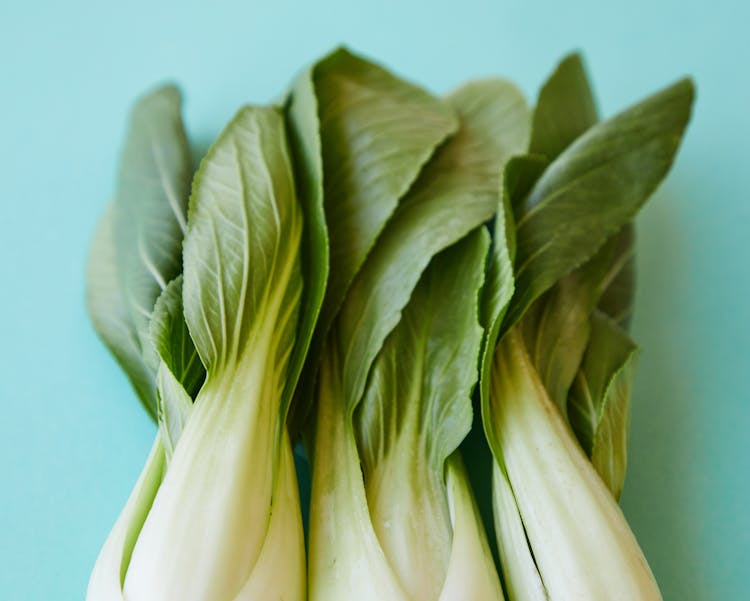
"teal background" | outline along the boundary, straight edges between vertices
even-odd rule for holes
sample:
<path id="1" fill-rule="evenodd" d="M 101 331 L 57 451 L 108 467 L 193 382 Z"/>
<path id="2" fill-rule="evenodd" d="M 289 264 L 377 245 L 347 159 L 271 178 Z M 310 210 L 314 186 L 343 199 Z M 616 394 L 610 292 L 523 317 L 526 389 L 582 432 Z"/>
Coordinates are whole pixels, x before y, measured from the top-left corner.
<path id="1" fill-rule="evenodd" d="M 668 600 L 747 600 L 750 546 L 749 349 L 750 254 L 746 250 L 750 219 L 750 68 L 749 8 L 741 1 L 505 2 L 308 1 L 300 2 L 81 1 L 55 2 L 1 0 L 0 7 L 0 529 L 0 600 L 81 600 L 94 559 L 139 472 L 155 433 L 118 368 L 92 332 L 84 308 L 84 263 L 93 227 L 112 191 L 114 170 L 128 108 L 135 95 L 166 77 L 180 82 L 186 95 L 186 118 L 191 138 L 197 145 L 207 145 L 242 102 L 276 99 L 300 67 L 342 41 L 441 93 L 470 77 L 500 73 L 516 80 L 530 98 L 564 52 L 583 49 L 603 112 L 608 115 L 686 73 L 698 82 L 698 104 L 676 167 L 639 220 L 639 284 L 634 330 L 643 348 L 633 408 L 630 465 L 623 506 Z"/>

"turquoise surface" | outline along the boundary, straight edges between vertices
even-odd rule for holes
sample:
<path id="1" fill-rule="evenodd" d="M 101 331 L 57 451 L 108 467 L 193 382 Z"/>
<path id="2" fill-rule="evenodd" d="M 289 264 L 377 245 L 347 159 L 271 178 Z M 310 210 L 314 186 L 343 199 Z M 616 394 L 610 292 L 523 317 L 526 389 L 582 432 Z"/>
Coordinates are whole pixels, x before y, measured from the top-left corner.
<path id="1" fill-rule="evenodd" d="M 128 107 L 135 95 L 164 78 L 177 80 L 185 90 L 187 127 L 195 144 L 207 145 L 242 102 L 274 100 L 302 65 L 341 42 L 379 59 L 406 76 L 442 93 L 469 77 L 503 73 L 517 81 L 530 97 L 563 53 L 576 48 L 584 51 L 603 112 L 608 115 L 684 74 L 693 74 L 699 88 L 695 116 L 674 170 L 639 220 L 639 285 L 634 330 L 643 348 L 633 407 L 630 464 L 623 505 L 668 601 L 746 600 L 750 541 L 750 445 L 750 352 L 750 254 L 746 251 L 750 222 L 750 48 L 748 4 L 739 1 L 515 2 L 292 2 L 29 1 L 0 3 L 0 432 L 0 600 L 81 600 L 96 554 L 137 476 L 155 432 L 120 372 L 93 333 L 83 307 L 84 263 L 93 227 L 112 190 L 114 169 Z"/>

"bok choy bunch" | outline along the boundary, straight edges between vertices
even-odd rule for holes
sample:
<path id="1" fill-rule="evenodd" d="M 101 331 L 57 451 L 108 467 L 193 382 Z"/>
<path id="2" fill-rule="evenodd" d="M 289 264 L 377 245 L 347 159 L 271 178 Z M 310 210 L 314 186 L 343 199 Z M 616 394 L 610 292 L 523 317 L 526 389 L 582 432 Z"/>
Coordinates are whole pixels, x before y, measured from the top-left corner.
<path id="1" fill-rule="evenodd" d="M 631 299 L 632 273 L 629 269 L 631 233 L 628 224 L 670 168 L 689 117 L 694 92 L 690 81 L 683 80 L 608 120 L 597 123 L 594 105 L 579 58 L 566 58 L 544 87 L 534 114 L 529 154 L 512 159 L 504 169 L 503 208 L 497 217 L 491 284 L 487 289 L 488 336 L 483 364 L 482 382 L 484 427 L 494 455 L 494 515 L 503 576 L 511 600 L 543 599 L 614 600 L 661 599 L 658 587 L 616 501 L 624 478 L 628 385 L 627 375 L 634 348 L 622 326 Z"/>
<path id="2" fill-rule="evenodd" d="M 244 106 L 218 137 L 194 175 L 176 87 L 165 85 L 139 100 L 131 116 L 114 198 L 98 227 L 89 262 L 87 298 L 93 325 L 129 378 L 139 398 L 158 425 L 150 455 L 93 568 L 87 601 L 337 601 L 345 598 L 378 601 L 628 601 L 661 599 L 652 573 L 617 503 L 625 478 L 631 374 L 637 350 L 627 331 L 633 297 L 633 218 L 669 171 L 690 115 L 694 88 L 686 79 L 601 122 L 580 59 L 568 56 L 546 82 L 532 111 L 513 83 L 493 78 L 471 82 L 440 98 L 343 48 L 316 62 L 295 79 L 282 106 Z M 306 552 L 294 443 L 307 450 L 312 481 Z M 487 461 L 471 457 L 467 441 L 480 442 Z M 495 540 L 488 540 L 484 526 L 494 524 Z M 482 468 L 489 490 L 482 499 Z M 492 521 L 479 513 L 491 505 Z"/>
<path id="3" fill-rule="evenodd" d="M 256 599 L 266 595 L 291 600 L 305 597 L 305 562 L 300 507 L 290 442 L 286 433 L 285 416 L 308 345 L 324 289 L 325 246 L 321 207 L 305 188 L 298 191 L 283 112 L 278 108 L 243 107 L 205 157 L 193 185 L 183 256 L 184 276 L 165 286 L 150 320 L 151 343 L 161 359 L 156 375 L 161 431 L 142 475 L 97 562 L 89 587 L 89 599 Z M 206 375 L 192 408 L 185 377 L 193 369 L 188 363 L 206 366 Z M 307 250 L 307 285 L 303 285 L 302 246 Z M 189 358 L 193 343 L 200 360 Z"/>
<path id="4" fill-rule="evenodd" d="M 318 368 L 312 452 L 313 476 L 310 516 L 309 593 L 311 600 L 350 598 L 385 599 L 462 599 L 469 590 L 476 599 L 496 599 L 502 592 L 457 449 L 471 425 L 470 391 L 475 380 L 478 343 L 475 303 L 484 263 L 483 237 L 478 234 L 451 258 L 442 258 L 428 275 L 421 276 L 434 255 L 460 240 L 490 218 L 496 209 L 500 168 L 504 160 L 525 146 L 528 133 L 527 107 L 517 90 L 505 81 L 489 80 L 464 86 L 442 102 L 402 83 L 400 87 L 454 119 L 456 125 L 446 131 L 447 140 L 431 154 L 429 161 L 409 153 L 420 127 L 433 128 L 431 119 L 397 121 L 398 109 L 391 109 L 392 139 L 381 137 L 383 160 L 395 155 L 403 158 L 391 169 L 381 165 L 381 182 L 404 192 L 347 289 L 344 303 L 322 312 L 335 315 L 325 335 L 320 362 L 308 362 L 308 368 Z M 325 201 L 332 245 L 339 226 L 330 212 L 339 204 L 363 207 L 367 197 L 334 187 Z M 413 156 L 410 188 L 394 185 Z M 352 147 L 355 165 L 366 164 L 370 156 L 357 157 L 358 148 Z M 337 254 L 331 249 L 331 272 L 336 272 Z M 327 160 L 326 135 L 322 132 L 324 166 Z"/>

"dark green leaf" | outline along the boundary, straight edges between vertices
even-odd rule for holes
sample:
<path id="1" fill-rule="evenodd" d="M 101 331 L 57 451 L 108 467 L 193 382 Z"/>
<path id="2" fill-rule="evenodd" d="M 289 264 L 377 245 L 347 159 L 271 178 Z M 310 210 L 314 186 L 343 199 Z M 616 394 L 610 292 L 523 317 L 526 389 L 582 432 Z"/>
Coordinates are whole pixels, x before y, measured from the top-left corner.
<path id="1" fill-rule="evenodd" d="M 302 169 L 302 187 L 313 204 L 317 203 L 321 185 L 330 247 L 330 267 L 324 301 L 308 354 L 310 359 L 303 373 L 290 419 L 293 434 L 301 428 L 309 410 L 318 363 L 326 335 L 353 279 L 388 219 L 438 145 L 457 129 L 457 120 L 449 106 L 420 88 L 394 76 L 383 68 L 340 48 L 321 60 L 300 76 L 293 89 L 289 105 L 290 134 L 298 175 Z M 318 245 L 326 238 L 321 234 L 315 234 L 313 244 Z"/>
<path id="2" fill-rule="evenodd" d="M 514 86 L 502 80 L 488 80 L 467 85 L 448 98 L 461 118 L 461 130 L 439 149 L 402 202 L 352 285 L 335 327 L 343 354 L 344 386 L 351 411 L 361 397 L 370 367 L 385 338 L 399 320 L 401 312 L 431 257 L 492 217 L 498 206 L 500 168 L 504 162 L 526 144 L 528 128 L 527 109 L 523 98 Z"/>
<path id="3" fill-rule="evenodd" d="M 285 394 L 292 395 L 305 361 L 325 293 L 329 272 L 329 247 L 324 208 L 322 153 L 317 105 L 311 70 L 297 78 L 285 111 L 297 185 L 297 191 L 305 216 L 302 245 L 302 271 L 304 283 L 301 302 L 302 311 L 296 345 L 290 362 L 289 373 L 289 389 Z M 289 421 L 293 436 L 301 430 L 308 411 L 309 390 L 306 395 L 298 395 L 298 402 L 291 403 Z"/>
<path id="4" fill-rule="evenodd" d="M 615 117 L 592 127 L 572 144 L 547 168 L 526 199 L 517 218 L 516 292 L 506 315 L 504 326 L 505 331 L 520 318 L 532 302 L 563 276 L 592 256 L 607 239 L 631 219 L 656 188 L 670 168 L 689 118 L 693 97 L 693 86 L 689 80 L 683 80 L 627 110 Z"/>
<path id="5" fill-rule="evenodd" d="M 542 88 L 534 112 L 531 140 L 528 152 L 545 156 L 549 161 L 553 160 L 575 140 L 598 121 L 595 103 L 581 57 L 577 52 L 564 58 Z"/>
<path id="6" fill-rule="evenodd" d="M 313 67 L 313 80 L 317 98 L 323 165 L 324 203 L 330 238 L 331 270 L 323 311 L 323 324 L 329 324 L 342 302 L 348 287 L 388 219 L 438 145 L 457 129 L 458 124 L 455 116 L 448 106 L 422 89 L 396 77 L 383 68 L 340 48 Z"/>
<path id="7" fill-rule="evenodd" d="M 205 370 L 198 356 L 184 319 L 182 300 L 182 276 L 180 275 L 169 283 L 157 300 L 150 325 L 150 332 L 154 347 L 160 359 L 182 385 L 189 396 L 194 399 L 205 378 Z"/>
<path id="8" fill-rule="evenodd" d="M 611 277 L 602 294 L 597 307 L 622 327 L 628 329 L 634 300 L 635 286 L 634 224 L 630 223 L 625 225 L 619 234 L 619 244 L 615 253 L 616 259 L 611 270 Z"/>
<path id="9" fill-rule="evenodd" d="M 527 312 L 522 322 L 528 350 L 533 363 L 550 397 L 565 417 L 568 392 L 577 372 L 589 339 L 589 320 L 591 312 L 599 301 L 603 291 L 616 276 L 622 266 L 623 257 L 620 253 L 625 249 L 625 241 L 628 231 L 624 229 L 605 243 L 588 262 L 563 278 L 548 292 L 537 300 Z"/>
<path id="10" fill-rule="evenodd" d="M 471 391 L 477 379 L 477 362 L 482 332 L 478 322 L 478 293 L 482 284 L 489 237 L 483 228 L 435 257 L 420 279 L 398 324 L 389 336 L 375 362 L 365 395 L 355 415 L 354 426 L 362 461 L 369 508 L 375 530 L 387 557 L 395 559 L 393 567 L 408 590 L 430 591 L 436 598 L 442 589 L 451 551 L 452 529 L 444 475 L 445 463 L 470 430 L 472 418 Z M 432 570 L 419 569 L 426 564 L 433 566 Z M 409 549 L 408 557 L 403 557 L 403 549 Z"/>

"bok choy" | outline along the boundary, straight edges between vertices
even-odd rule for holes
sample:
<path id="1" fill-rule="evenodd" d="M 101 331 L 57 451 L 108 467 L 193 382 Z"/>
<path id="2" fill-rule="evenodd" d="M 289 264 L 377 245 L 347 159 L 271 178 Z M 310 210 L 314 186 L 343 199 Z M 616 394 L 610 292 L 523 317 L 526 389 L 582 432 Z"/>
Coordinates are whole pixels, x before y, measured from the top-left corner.
<path id="1" fill-rule="evenodd" d="M 486 296 L 488 336 L 483 360 L 482 385 L 484 426 L 494 457 L 494 496 L 495 522 L 504 580 L 511 600 L 532 599 L 660 599 L 659 591 L 641 551 L 616 502 L 622 484 L 627 423 L 627 369 L 634 348 L 617 322 L 630 300 L 632 281 L 627 272 L 629 230 L 620 231 L 649 197 L 671 165 L 690 114 L 693 92 L 691 82 L 683 80 L 608 120 L 597 124 L 592 100 L 579 58 L 566 58 L 543 89 L 534 116 L 530 150 L 535 153 L 511 160 L 504 169 L 503 207 L 497 218 L 491 285 Z M 594 463 L 586 456 L 597 448 Z M 582 437 L 583 447 L 575 437 L 574 430 Z"/>
<path id="2" fill-rule="evenodd" d="M 513 84 L 497 77 L 470 82 L 442 98 L 345 49 L 337 49 L 298 75 L 280 107 L 245 105 L 222 131 L 194 175 L 176 87 L 163 85 L 137 102 L 130 120 L 114 197 L 97 229 L 88 265 L 87 302 L 95 329 L 122 367 L 159 429 L 140 477 L 100 552 L 89 581 L 87 601 L 332 601 L 355 599 L 378 601 L 625 601 L 661 599 L 658 586 L 618 504 L 625 478 L 632 374 L 638 351 L 628 332 L 634 293 L 634 217 L 669 171 L 689 119 L 694 93 L 690 80 L 681 81 L 601 122 L 580 56 L 566 57 L 542 88 L 533 111 Z M 303 525 L 306 505 L 297 485 L 305 454 L 311 471 L 307 550 Z"/>

